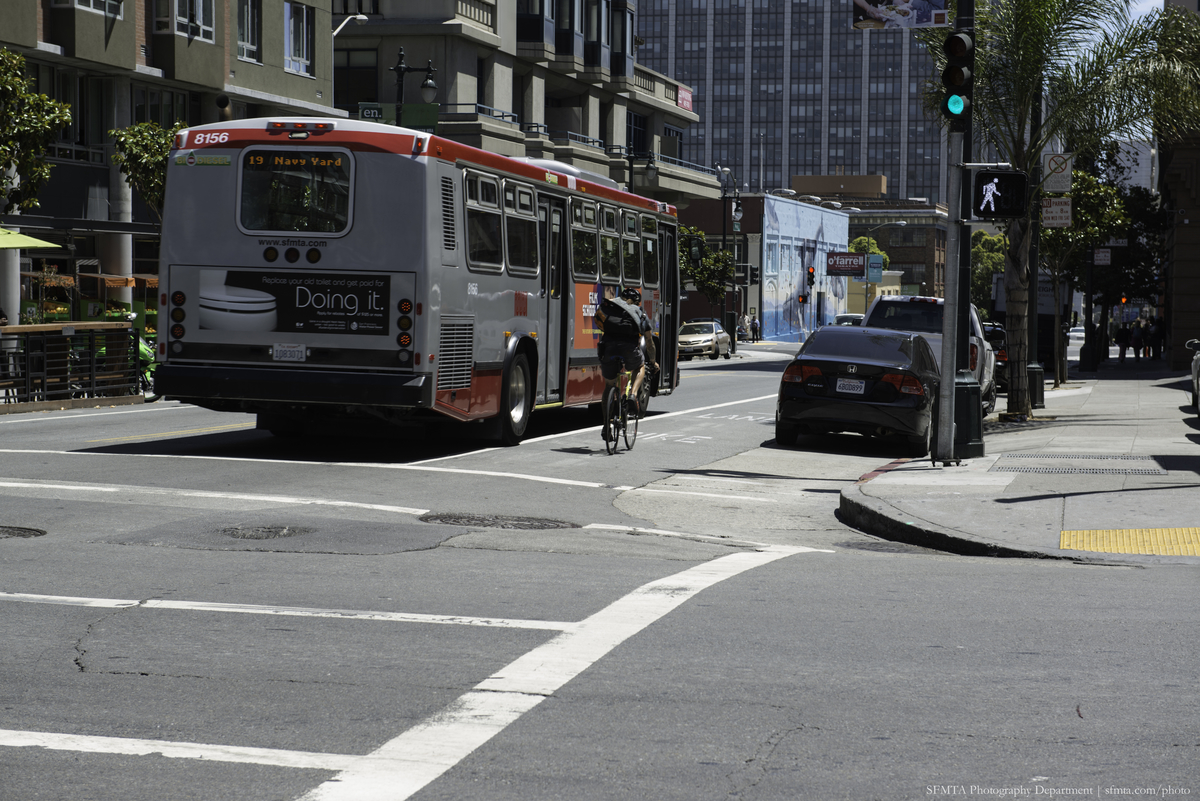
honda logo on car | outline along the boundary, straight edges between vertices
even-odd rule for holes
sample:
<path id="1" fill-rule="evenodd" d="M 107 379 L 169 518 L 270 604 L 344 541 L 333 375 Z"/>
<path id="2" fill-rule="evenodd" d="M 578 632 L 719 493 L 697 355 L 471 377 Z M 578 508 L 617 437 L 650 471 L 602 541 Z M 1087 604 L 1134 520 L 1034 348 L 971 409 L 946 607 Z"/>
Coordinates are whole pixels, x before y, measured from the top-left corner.
<path id="1" fill-rule="evenodd" d="M 846 365 L 846 371 L 849 373 L 857 373 L 858 369 L 857 365 L 851 364 Z"/>
<path id="2" fill-rule="evenodd" d="M 826 258 L 826 274 L 830 276 L 850 276 L 861 277 L 866 274 L 867 254 L 842 252 L 829 252 Z"/>

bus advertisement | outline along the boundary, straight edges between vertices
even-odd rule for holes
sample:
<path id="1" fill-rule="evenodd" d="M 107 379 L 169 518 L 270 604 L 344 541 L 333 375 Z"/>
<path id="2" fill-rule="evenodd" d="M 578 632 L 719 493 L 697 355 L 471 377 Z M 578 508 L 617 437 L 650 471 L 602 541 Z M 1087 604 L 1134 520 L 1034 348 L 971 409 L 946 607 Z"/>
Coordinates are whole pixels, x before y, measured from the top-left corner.
<path id="1" fill-rule="evenodd" d="M 160 254 L 160 315 L 156 392 L 209 409 L 257 414 L 258 427 L 279 434 L 305 433 L 341 419 L 413 425 L 441 419 L 483 423 L 487 434 L 511 445 L 522 440 L 534 411 L 599 403 L 603 391 L 593 314 L 600 299 L 631 285 L 640 289 L 655 330 L 661 367 L 651 392 L 668 395 L 678 384 L 675 337 L 679 322 L 679 278 L 676 209 L 666 204 L 625 192 L 609 179 L 559 162 L 509 158 L 416 131 L 369 122 L 320 118 L 232 120 L 181 130 L 169 158 Z"/>

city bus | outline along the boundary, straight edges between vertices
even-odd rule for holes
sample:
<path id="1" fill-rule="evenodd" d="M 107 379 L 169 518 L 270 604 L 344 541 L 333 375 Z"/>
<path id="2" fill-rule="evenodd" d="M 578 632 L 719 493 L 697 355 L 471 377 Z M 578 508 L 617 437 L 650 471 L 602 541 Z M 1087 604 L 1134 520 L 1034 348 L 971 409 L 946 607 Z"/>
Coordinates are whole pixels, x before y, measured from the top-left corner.
<path id="1" fill-rule="evenodd" d="M 651 391 L 667 395 L 677 386 L 676 345 L 680 297 L 676 208 L 623 191 L 610 179 L 560 162 L 509 158 L 419 131 L 362 121 L 291 117 L 230 121 L 187 128 L 177 134 L 169 157 L 160 252 L 160 313 L 155 390 L 167 397 L 214 410 L 257 414 L 257 427 L 282 435 L 305 434 L 347 418 L 398 425 L 450 420 L 481 424 L 480 433 L 511 445 L 522 440 L 534 411 L 599 403 L 604 389 L 596 349 L 599 334 L 592 317 L 599 301 L 626 286 L 638 287 L 655 330 L 661 368 Z"/>

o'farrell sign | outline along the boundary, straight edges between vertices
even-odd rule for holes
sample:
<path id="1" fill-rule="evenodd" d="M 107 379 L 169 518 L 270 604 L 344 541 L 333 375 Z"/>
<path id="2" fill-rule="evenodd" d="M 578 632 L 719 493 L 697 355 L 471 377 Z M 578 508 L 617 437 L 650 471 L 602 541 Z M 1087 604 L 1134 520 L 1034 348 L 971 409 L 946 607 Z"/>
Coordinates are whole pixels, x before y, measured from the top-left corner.
<path id="1" fill-rule="evenodd" d="M 867 254 L 859 253 L 847 253 L 831 252 L 827 254 L 826 271 L 827 276 L 844 276 L 861 277 L 866 274 Z"/>

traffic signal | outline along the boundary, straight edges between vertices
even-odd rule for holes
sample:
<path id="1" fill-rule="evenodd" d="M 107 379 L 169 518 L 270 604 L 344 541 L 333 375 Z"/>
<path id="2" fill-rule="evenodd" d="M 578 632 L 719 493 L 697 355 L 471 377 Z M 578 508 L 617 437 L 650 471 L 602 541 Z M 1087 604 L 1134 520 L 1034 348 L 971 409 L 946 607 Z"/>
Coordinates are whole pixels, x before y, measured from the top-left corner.
<path id="1" fill-rule="evenodd" d="M 942 113 L 950 122 L 950 130 L 956 132 L 965 132 L 971 117 L 971 102 L 975 56 L 973 29 L 955 31 L 947 36 L 943 44 L 943 50 L 947 59 L 947 65 L 942 74 L 942 83 L 946 91 L 941 104 Z"/>
<path id="2" fill-rule="evenodd" d="M 815 283 L 815 266 L 809 266 L 807 269 L 807 284 L 812 287 Z"/>
<path id="3" fill-rule="evenodd" d="M 1010 170 L 986 170 L 980 170 L 975 174 L 972 201 L 972 213 L 978 219 L 999 218 L 1014 218 L 1024 216 L 1026 212 L 1028 189 L 1028 178 L 1025 172 Z"/>
<path id="4" fill-rule="evenodd" d="M 798 305 L 804 305 L 808 299 L 807 295 L 802 292 L 798 295 Z"/>
<path id="5" fill-rule="evenodd" d="M 750 265 L 750 284 L 755 285 L 760 283 L 760 268 L 756 265 Z"/>

